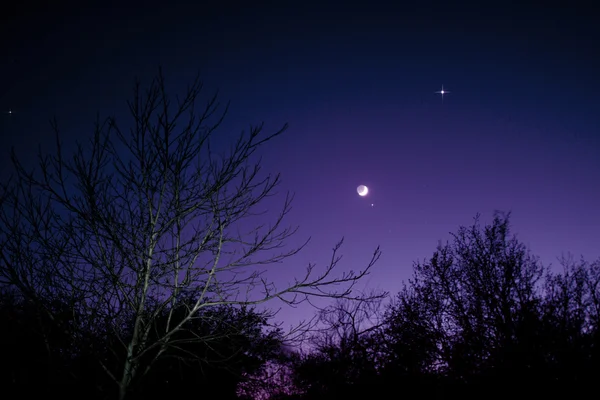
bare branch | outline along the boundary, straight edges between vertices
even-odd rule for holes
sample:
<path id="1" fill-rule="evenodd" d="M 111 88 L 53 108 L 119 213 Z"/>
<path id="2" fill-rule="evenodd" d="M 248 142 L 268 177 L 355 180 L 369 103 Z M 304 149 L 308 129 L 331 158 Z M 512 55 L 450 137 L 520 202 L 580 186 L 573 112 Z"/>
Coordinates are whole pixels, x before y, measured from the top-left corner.
<path id="1" fill-rule="evenodd" d="M 309 263 L 304 276 L 278 288 L 265 276 L 270 267 L 283 264 L 303 249 L 307 242 L 292 248 L 287 244 L 298 228 L 284 226 L 285 217 L 290 212 L 293 195 L 287 194 L 279 214 L 269 223 L 269 214 L 257 207 L 266 199 L 275 195 L 281 177 L 262 173 L 258 151 L 287 130 L 287 125 L 269 135 L 260 125 L 242 133 L 225 154 L 214 150 L 220 139 L 215 135 L 229 108 L 220 106 L 216 94 L 201 106 L 202 85 L 199 79 L 194 80 L 183 97 L 172 102 L 167 92 L 163 75 L 160 70 L 158 76 L 145 91 L 137 82 L 132 100 L 127 103 L 132 118 L 127 128 L 114 118 L 97 119 L 91 137 L 84 143 L 78 143 L 71 157 L 64 153 L 57 121 L 51 121 L 56 137 L 56 151 L 54 155 L 39 154 L 37 171 L 27 171 L 13 153 L 15 176 L 0 188 L 0 282 L 14 287 L 51 316 L 50 299 L 73 299 L 72 306 L 79 316 L 81 328 L 90 327 L 114 338 L 111 350 L 121 365 L 116 369 L 101 360 L 102 368 L 119 385 L 120 398 L 125 398 L 134 381 L 148 372 L 154 362 L 179 345 L 179 334 L 204 311 L 220 307 L 248 307 L 279 300 L 293 306 L 317 298 L 364 300 L 364 296 L 353 292 L 356 283 L 368 274 L 381 254 L 377 248 L 363 270 L 338 274 L 340 242 L 333 249 L 331 261 L 321 269 Z M 200 335 L 192 340 L 208 344 L 210 337 Z M 310 322 L 292 332 L 296 335 L 312 326 Z"/>

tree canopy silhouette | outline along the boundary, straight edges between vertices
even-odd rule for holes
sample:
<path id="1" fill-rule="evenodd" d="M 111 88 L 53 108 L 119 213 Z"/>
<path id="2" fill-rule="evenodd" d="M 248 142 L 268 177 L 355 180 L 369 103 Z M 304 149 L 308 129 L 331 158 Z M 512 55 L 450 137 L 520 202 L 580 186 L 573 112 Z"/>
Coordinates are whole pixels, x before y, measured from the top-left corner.
<path id="1" fill-rule="evenodd" d="M 417 390 L 425 396 L 487 395 L 491 392 L 504 395 L 545 394 L 550 395 L 584 393 L 592 388 L 600 368 L 599 346 L 600 260 L 590 263 L 566 258 L 562 260 L 563 273 L 551 272 L 510 231 L 510 214 L 496 212 L 491 224 L 481 225 L 479 214 L 471 226 L 459 228 L 450 241 L 440 245 L 429 259 L 415 263 L 413 276 L 379 314 L 385 315 L 379 324 L 363 331 L 351 328 L 346 322 L 354 321 L 347 309 L 336 309 L 329 333 L 309 354 L 298 357 L 292 368 L 297 391 L 290 399 L 362 398 L 366 396 L 387 396 L 395 391 Z M 277 399 L 286 398 L 279 393 Z"/>

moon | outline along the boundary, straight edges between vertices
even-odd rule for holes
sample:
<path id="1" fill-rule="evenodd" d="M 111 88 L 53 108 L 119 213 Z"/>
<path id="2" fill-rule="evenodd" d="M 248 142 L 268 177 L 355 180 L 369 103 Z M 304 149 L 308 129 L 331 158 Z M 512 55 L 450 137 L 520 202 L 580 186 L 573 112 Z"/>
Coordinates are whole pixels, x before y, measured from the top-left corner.
<path id="1" fill-rule="evenodd" d="M 368 193 L 368 187 L 364 185 L 361 185 L 357 187 L 357 193 L 361 196 L 366 196 Z"/>

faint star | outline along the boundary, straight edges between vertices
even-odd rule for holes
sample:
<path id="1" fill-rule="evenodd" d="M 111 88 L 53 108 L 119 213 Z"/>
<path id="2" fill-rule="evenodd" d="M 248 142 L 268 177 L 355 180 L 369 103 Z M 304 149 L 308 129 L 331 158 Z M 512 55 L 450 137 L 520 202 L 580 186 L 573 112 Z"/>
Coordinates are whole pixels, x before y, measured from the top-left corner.
<path id="1" fill-rule="evenodd" d="M 449 91 L 444 90 L 444 88 L 442 84 L 442 89 L 440 91 L 434 92 L 437 94 L 441 94 L 442 100 L 443 103 L 444 95 L 450 93 Z"/>

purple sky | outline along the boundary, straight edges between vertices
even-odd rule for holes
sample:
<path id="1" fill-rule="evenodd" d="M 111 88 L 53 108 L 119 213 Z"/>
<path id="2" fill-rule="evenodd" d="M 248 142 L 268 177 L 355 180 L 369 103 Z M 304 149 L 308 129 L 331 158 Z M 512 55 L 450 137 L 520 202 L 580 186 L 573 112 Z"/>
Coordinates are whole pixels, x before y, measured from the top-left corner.
<path id="1" fill-rule="evenodd" d="M 252 2 L 253 8 L 172 6 L 161 10 L 144 1 L 145 7 L 80 10 L 81 5 L 57 6 L 50 10 L 21 10 L 0 22 L 4 55 L 0 59 L 0 107 L 16 114 L 1 116 L 0 129 L 3 147 L 14 145 L 25 155 L 34 143 L 51 144 L 48 119 L 56 114 L 69 138 L 86 136 L 97 113 L 123 115 L 134 77 L 151 78 L 160 63 L 174 89 L 183 87 L 199 69 L 209 91 L 220 89 L 222 100 L 233 102 L 225 127 L 230 137 L 251 124 L 266 121 L 266 129 L 274 130 L 289 121 L 288 133 L 264 149 L 264 170 L 282 173 L 282 187 L 297 193 L 288 224 L 299 225 L 298 242 L 312 236 L 312 243 L 296 258 L 287 263 L 277 277 L 283 280 L 302 273 L 307 262 L 326 263 L 333 245 L 345 235 L 343 269 L 359 269 L 366 264 L 378 244 L 384 252 L 366 286 L 396 292 L 411 274 L 413 261 L 431 256 L 438 242 L 462 225 L 469 225 L 478 211 L 487 223 L 494 210 L 512 211 L 513 230 L 547 264 L 566 251 L 591 260 L 600 256 L 600 81 L 599 28 L 587 9 L 540 10 L 519 1 L 519 8 L 485 9 L 433 4 L 394 6 L 387 2 L 368 1 L 366 6 L 343 9 L 327 2 L 290 7 L 281 2 Z M 369 186 L 370 194 L 362 199 L 355 191 L 359 183 Z M 436 93 L 443 86 L 451 92 L 443 101 Z M 305 310 L 289 314 L 289 320 L 309 312 Z"/>

